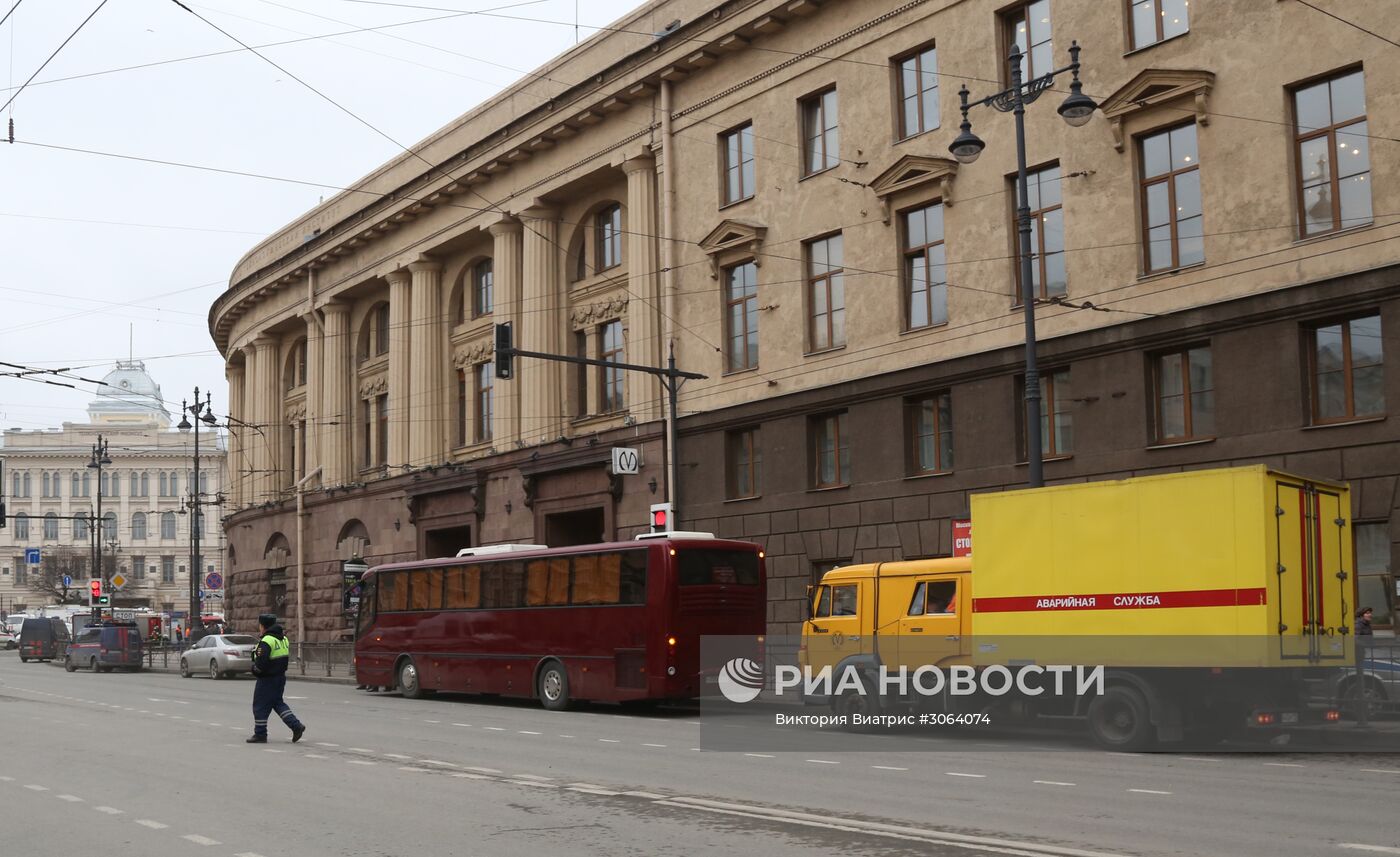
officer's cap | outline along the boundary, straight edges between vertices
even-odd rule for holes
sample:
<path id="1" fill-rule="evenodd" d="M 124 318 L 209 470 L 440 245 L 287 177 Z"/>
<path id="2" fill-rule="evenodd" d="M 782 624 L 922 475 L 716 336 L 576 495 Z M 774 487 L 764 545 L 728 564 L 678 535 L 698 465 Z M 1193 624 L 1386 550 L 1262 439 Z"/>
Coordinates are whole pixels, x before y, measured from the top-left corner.
<path id="1" fill-rule="evenodd" d="M 261 627 L 268 628 L 277 623 L 277 618 L 275 614 L 267 613 L 259 614 L 258 621 Z"/>

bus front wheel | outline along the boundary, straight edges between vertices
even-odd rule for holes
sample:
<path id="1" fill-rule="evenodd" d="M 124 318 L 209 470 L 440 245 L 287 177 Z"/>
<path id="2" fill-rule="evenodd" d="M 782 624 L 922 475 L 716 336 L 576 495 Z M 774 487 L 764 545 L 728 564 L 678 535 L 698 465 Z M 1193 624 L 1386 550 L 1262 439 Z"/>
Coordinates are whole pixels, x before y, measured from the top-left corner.
<path id="1" fill-rule="evenodd" d="M 420 699 L 429 693 L 422 688 L 420 676 L 414 662 L 411 658 L 405 658 L 399 665 L 397 677 L 399 690 L 404 698 L 411 699 Z"/>
<path id="2" fill-rule="evenodd" d="M 550 661 L 540 670 L 537 681 L 537 694 L 542 704 L 546 709 L 556 711 L 566 710 L 571 704 L 567 673 L 563 665 L 557 661 Z"/>

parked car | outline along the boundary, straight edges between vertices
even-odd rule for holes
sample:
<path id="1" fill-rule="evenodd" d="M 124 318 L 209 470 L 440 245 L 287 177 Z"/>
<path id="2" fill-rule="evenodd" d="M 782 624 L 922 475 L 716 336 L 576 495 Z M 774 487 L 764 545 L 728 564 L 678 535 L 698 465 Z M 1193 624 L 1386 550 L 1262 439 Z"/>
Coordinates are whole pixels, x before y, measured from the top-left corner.
<path id="1" fill-rule="evenodd" d="M 243 673 L 251 673 L 253 652 L 259 640 L 251 635 L 216 635 L 204 636 L 181 655 L 180 666 L 181 675 L 187 679 L 197 672 L 205 672 L 212 680 Z"/>
<path id="2" fill-rule="evenodd" d="M 138 671 L 142 669 L 143 644 L 139 630 L 134 623 L 105 622 L 85 627 L 70 644 L 64 659 L 65 670 L 72 672 L 81 666 L 89 668 L 94 672 L 106 672 L 116 668 Z"/>
<path id="3" fill-rule="evenodd" d="M 71 640 L 71 636 L 63 620 L 56 617 L 26 618 L 21 628 L 19 643 L 21 662 L 52 660 L 61 656 Z"/>
<path id="4" fill-rule="evenodd" d="M 17 648 L 18 644 L 16 635 L 3 626 L 0 626 L 0 646 L 8 650 Z"/>

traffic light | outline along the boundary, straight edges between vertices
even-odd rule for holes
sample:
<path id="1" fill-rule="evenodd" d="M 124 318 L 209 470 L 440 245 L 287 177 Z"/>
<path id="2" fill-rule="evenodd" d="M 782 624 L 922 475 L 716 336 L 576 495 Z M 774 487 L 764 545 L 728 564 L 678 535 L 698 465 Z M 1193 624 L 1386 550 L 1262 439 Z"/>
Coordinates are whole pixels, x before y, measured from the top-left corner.
<path id="1" fill-rule="evenodd" d="M 508 380 L 513 377 L 513 358 L 514 354 L 513 341 L 513 330 L 511 322 L 495 324 L 495 355 L 494 359 L 495 375 L 497 379 Z"/>
<path id="2" fill-rule="evenodd" d="M 89 581 L 90 606 L 106 606 L 110 604 L 110 595 L 104 594 L 103 587 L 103 583 L 101 579 L 93 579 Z"/>
<path id="3" fill-rule="evenodd" d="M 652 533 L 668 532 L 672 529 L 674 509 L 672 503 L 653 504 L 650 508 L 650 524 Z"/>

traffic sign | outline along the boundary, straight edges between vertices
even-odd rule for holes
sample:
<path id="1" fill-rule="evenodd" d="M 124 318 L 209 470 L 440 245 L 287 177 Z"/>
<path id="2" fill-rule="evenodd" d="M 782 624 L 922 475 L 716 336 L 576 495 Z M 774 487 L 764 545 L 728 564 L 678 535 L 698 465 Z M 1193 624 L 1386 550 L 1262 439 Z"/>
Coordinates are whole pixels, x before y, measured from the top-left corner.
<path id="1" fill-rule="evenodd" d="M 206 588 L 214 590 L 218 590 L 223 588 L 223 580 L 221 575 L 217 572 L 211 572 L 206 576 L 205 580 Z"/>
<path id="2" fill-rule="evenodd" d="M 117 573 L 112 576 L 110 581 L 113 588 L 119 590 L 123 588 L 127 581 L 127 579 L 121 573 Z"/>
<path id="3" fill-rule="evenodd" d="M 612 471 L 615 475 L 626 474 L 637 474 L 640 462 L 637 448 L 612 448 Z"/>
<path id="4" fill-rule="evenodd" d="M 25 552 L 26 563 L 33 565 L 38 565 L 41 561 L 41 552 L 39 548 L 27 548 Z"/>
<path id="5" fill-rule="evenodd" d="M 62 584 L 65 589 L 71 587 L 72 582 L 72 578 L 68 575 L 64 575 L 62 578 Z"/>

